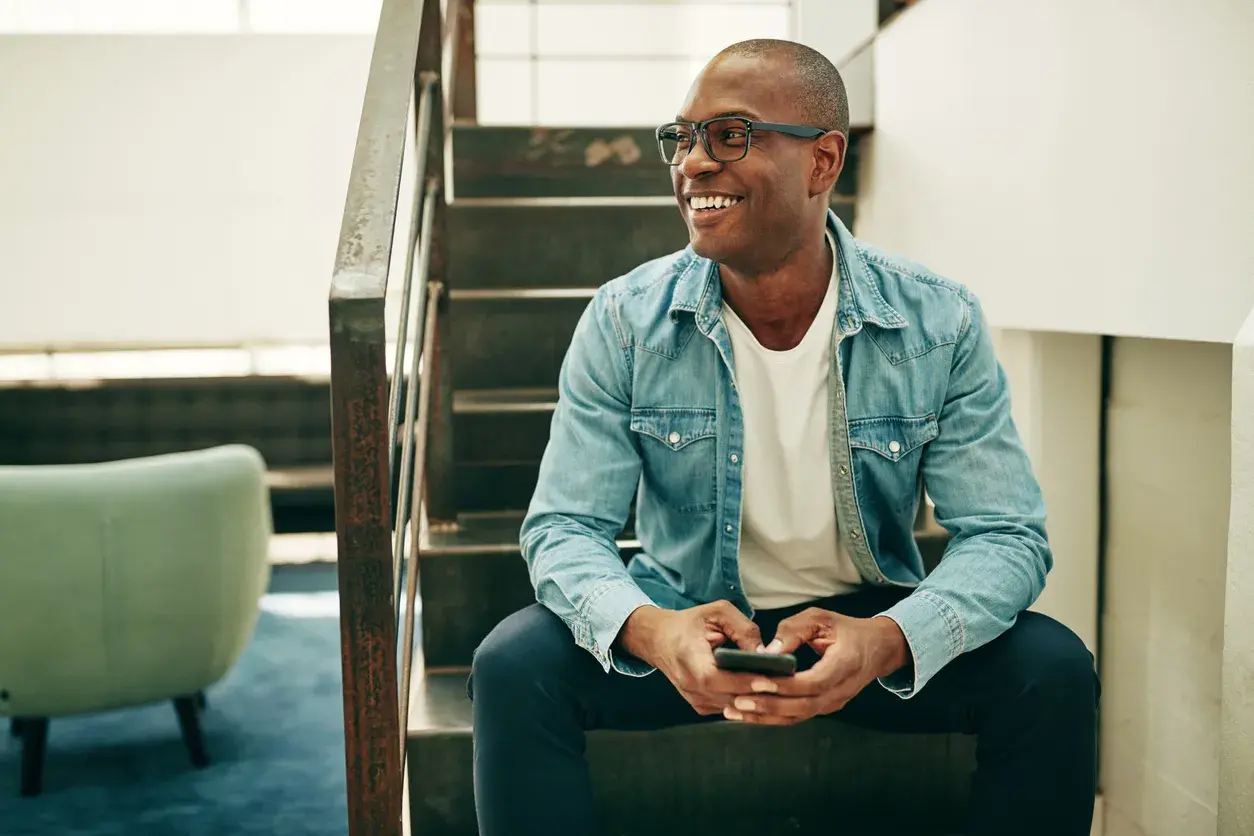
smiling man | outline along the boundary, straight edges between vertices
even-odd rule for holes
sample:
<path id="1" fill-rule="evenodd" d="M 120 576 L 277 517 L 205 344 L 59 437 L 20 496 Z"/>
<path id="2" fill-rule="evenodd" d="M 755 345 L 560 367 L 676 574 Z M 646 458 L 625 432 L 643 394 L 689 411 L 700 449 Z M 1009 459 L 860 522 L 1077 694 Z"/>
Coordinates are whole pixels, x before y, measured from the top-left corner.
<path id="1" fill-rule="evenodd" d="M 829 195 L 846 160 L 849 110 L 839 73 L 821 54 L 789 41 L 749 41 L 724 50 L 697 76 L 675 122 L 657 129 L 660 163 L 668 166 L 691 245 L 602 286 L 580 321 L 562 369 L 552 432 L 520 540 L 539 602 L 509 617 L 480 645 L 473 664 L 476 805 L 484 835 L 595 833 L 592 781 L 582 752 L 588 729 L 652 729 L 711 720 L 782 726 L 821 717 L 892 731 L 974 733 L 979 748 L 966 833 L 1088 835 L 1093 811 L 1098 684 L 1090 652 L 1065 626 L 1027 609 L 1039 596 L 1052 563 L 1041 493 L 1011 418 L 1008 388 L 978 301 L 966 288 L 855 239 L 829 209 Z M 713 651 L 726 643 L 754 652 L 796 653 L 801 672 L 772 678 L 719 670 Z M 923 485 L 951 539 L 939 565 L 927 575 L 912 533 Z M 624 566 L 615 544 L 634 500 L 641 553 Z"/>

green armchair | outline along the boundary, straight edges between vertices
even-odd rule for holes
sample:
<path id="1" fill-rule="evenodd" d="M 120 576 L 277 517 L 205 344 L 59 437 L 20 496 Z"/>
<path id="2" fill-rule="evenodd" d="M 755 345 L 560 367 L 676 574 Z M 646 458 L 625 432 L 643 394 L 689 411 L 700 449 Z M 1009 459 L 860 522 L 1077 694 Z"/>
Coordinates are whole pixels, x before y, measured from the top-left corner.
<path id="1" fill-rule="evenodd" d="M 0 717 L 11 717 L 11 731 L 22 739 L 22 795 L 40 793 L 49 719 L 172 700 L 193 765 L 208 764 L 199 723 L 205 689 L 229 672 L 252 635 L 270 574 L 267 555 L 272 526 L 263 458 L 251 446 L 229 445 L 199 451 L 96 464 L 0 467 Z"/>

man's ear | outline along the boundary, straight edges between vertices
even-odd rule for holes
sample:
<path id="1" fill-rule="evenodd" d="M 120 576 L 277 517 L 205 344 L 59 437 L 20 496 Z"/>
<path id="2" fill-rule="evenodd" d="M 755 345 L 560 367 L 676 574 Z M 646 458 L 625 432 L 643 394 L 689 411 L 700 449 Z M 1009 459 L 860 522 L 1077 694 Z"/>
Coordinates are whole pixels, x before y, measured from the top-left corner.
<path id="1" fill-rule="evenodd" d="M 814 165 L 811 184 L 812 196 L 830 192 L 843 169 L 848 145 L 847 137 L 842 133 L 831 131 L 816 140 L 814 146 Z"/>

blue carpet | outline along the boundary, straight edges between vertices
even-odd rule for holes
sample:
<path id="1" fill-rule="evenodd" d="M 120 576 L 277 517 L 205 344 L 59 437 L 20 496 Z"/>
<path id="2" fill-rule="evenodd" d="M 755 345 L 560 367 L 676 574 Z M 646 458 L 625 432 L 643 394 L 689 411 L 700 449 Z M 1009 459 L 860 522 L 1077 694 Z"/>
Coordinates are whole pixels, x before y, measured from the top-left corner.
<path id="1" fill-rule="evenodd" d="M 171 703 L 86 717 L 53 720 L 50 725 L 43 795 L 29 800 L 18 796 L 20 748 L 5 726 L 0 731 L 0 832 L 6 836 L 149 836 L 224 836 L 228 834 L 280 836 L 341 836 L 347 832 L 338 620 L 334 610 L 334 569 L 327 567 L 276 568 L 256 632 L 236 667 L 207 693 L 209 706 L 202 719 L 211 766 L 201 771 L 191 767 Z"/>

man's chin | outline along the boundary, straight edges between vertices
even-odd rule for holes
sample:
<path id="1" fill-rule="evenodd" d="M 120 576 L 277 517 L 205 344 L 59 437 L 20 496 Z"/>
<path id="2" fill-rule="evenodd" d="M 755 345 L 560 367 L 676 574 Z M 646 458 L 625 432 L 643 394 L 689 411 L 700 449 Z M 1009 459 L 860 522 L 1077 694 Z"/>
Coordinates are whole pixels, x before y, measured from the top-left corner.
<path id="1" fill-rule="evenodd" d="M 698 231 L 690 236 L 690 241 L 693 251 L 699 256 L 718 262 L 724 262 L 733 250 L 729 243 L 723 236 L 716 236 Z"/>

